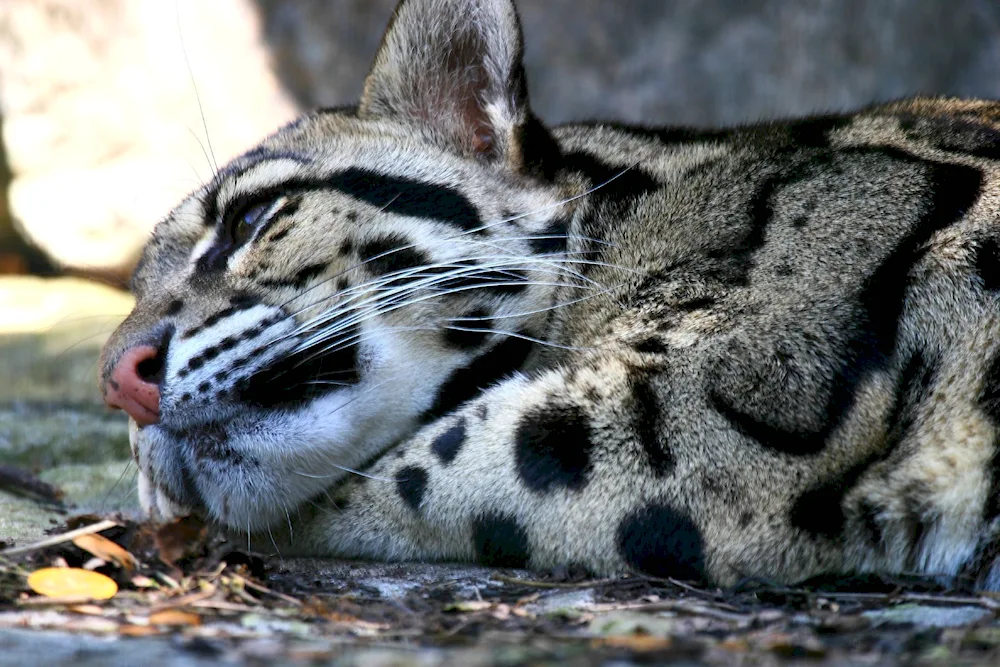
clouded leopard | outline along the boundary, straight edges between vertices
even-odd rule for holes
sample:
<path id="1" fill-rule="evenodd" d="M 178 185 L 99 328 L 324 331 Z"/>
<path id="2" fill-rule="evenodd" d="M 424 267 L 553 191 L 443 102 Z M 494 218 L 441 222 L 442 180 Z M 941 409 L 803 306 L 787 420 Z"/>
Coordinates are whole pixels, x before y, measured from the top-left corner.
<path id="1" fill-rule="evenodd" d="M 233 161 L 158 224 L 133 278 L 137 307 L 108 342 L 101 361 L 105 400 L 130 414 L 141 504 L 157 520 L 194 510 L 227 528 L 285 539 L 294 552 L 374 559 L 455 560 L 537 568 L 574 564 L 598 575 L 629 571 L 730 585 L 750 576 L 789 582 L 824 573 L 915 572 L 1000 586 L 1000 446 L 1000 103 L 946 99 L 914 99 L 841 114 L 718 130 L 652 129 L 593 122 L 547 129 L 528 107 L 518 18 L 510 0 L 403 0 L 389 26 L 357 106 L 308 113 Z"/>

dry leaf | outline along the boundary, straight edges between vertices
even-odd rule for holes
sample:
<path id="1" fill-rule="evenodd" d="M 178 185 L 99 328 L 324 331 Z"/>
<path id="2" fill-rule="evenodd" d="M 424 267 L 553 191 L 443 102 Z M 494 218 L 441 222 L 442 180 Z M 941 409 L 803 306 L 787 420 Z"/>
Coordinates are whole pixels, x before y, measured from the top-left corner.
<path id="1" fill-rule="evenodd" d="M 150 625 L 163 626 L 196 626 L 201 624 L 201 617 L 197 614 L 174 609 L 169 609 L 151 614 L 148 618 Z"/>
<path id="2" fill-rule="evenodd" d="M 109 539 L 98 534 L 88 534 L 78 536 L 72 540 L 73 544 L 100 559 L 114 563 L 130 572 L 136 568 L 137 564 L 135 557 L 121 546 Z"/>
<path id="3" fill-rule="evenodd" d="M 203 548 L 208 531 L 204 523 L 194 517 L 185 517 L 158 528 L 155 534 L 155 543 L 162 561 L 172 567 L 176 567 L 177 562 L 196 554 Z"/>
<path id="4" fill-rule="evenodd" d="M 116 583 L 108 577 L 99 573 L 78 568 L 43 568 L 33 572 L 28 576 L 27 583 L 30 588 L 41 595 L 51 598 L 83 598 L 97 600 L 111 599 L 117 592 L 118 588 Z"/>
<path id="5" fill-rule="evenodd" d="M 134 637 L 141 637 L 162 634 L 162 631 L 155 627 L 139 625 L 130 624 L 126 625 L 121 625 L 118 630 L 120 635 Z"/>
<path id="6" fill-rule="evenodd" d="M 633 635 L 619 635 L 611 636 L 595 640 L 596 644 L 601 646 L 627 649 L 632 651 L 643 652 L 659 651 L 670 649 L 673 643 L 669 637 L 658 637 L 646 634 L 635 634 Z"/>
<path id="7" fill-rule="evenodd" d="M 69 608 L 69 611 L 80 614 L 96 616 L 103 616 L 106 612 L 105 608 L 97 605 L 84 604 L 82 605 L 76 605 Z"/>

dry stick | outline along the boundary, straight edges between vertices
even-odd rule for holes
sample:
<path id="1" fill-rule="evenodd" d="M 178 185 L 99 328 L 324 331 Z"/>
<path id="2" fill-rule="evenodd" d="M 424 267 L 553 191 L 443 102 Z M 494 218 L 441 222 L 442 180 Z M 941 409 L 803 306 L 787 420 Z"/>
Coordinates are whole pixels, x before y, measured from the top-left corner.
<path id="1" fill-rule="evenodd" d="M 109 529 L 121 525 L 117 522 L 112 520 L 104 520 L 99 522 L 57 535 L 45 539 L 35 543 L 19 547 L 10 548 L 0 552 L 0 556 L 9 557 L 30 553 L 37 550 L 71 541 L 77 537 L 90 534 L 99 533 Z"/>
<path id="2" fill-rule="evenodd" d="M 569 590 L 590 588 L 613 584 L 622 581 L 630 581 L 619 578 L 612 578 L 591 580 L 587 580 L 576 582 L 554 582 L 515 578 L 496 574 L 492 574 L 489 578 L 505 583 L 522 585 L 533 588 L 554 589 L 565 589 Z"/>

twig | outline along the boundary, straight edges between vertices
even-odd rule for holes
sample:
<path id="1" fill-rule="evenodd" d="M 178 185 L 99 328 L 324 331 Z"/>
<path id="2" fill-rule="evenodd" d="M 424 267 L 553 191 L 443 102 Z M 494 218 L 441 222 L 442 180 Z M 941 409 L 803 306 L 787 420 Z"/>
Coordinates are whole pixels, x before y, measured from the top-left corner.
<path id="1" fill-rule="evenodd" d="M 300 600 L 273 590 L 264 586 L 253 582 L 240 576 L 244 585 L 260 593 L 270 595 L 288 603 L 294 606 L 301 606 L 304 604 Z"/>
<path id="2" fill-rule="evenodd" d="M 551 589 L 581 589 L 598 587 L 615 583 L 621 581 L 630 581 L 618 578 L 612 578 L 582 581 L 578 582 L 553 582 L 525 579 L 521 579 L 494 574 L 489 577 L 504 583 L 525 585 L 529 587 Z"/>
<path id="3" fill-rule="evenodd" d="M 227 611 L 250 613 L 272 613 L 265 607 L 252 607 L 245 605 L 223 601 L 211 600 L 202 600 L 187 605 L 194 608 L 206 608 Z"/>
<path id="4" fill-rule="evenodd" d="M 15 602 L 18 606 L 29 607 L 61 606 L 100 602 L 95 600 L 91 596 L 83 595 L 73 595 L 75 596 L 47 597 L 42 596 L 19 599 Z"/>
<path id="5" fill-rule="evenodd" d="M 736 612 L 731 612 L 720 609 L 699 604 L 691 604 L 682 600 L 664 601 L 652 603 L 628 604 L 603 604 L 593 605 L 589 610 L 594 612 L 605 611 L 638 611 L 651 612 L 666 611 L 679 612 L 691 615 L 704 616 L 732 623 L 745 624 L 751 623 L 756 615 Z"/>
<path id="6" fill-rule="evenodd" d="M 77 537 L 84 535 L 98 533 L 120 525 L 118 522 L 111 520 L 104 520 L 99 522 L 44 539 L 35 543 L 19 547 L 10 548 L 0 552 L 0 556 L 15 556 L 33 552 L 45 548 L 71 541 Z"/>

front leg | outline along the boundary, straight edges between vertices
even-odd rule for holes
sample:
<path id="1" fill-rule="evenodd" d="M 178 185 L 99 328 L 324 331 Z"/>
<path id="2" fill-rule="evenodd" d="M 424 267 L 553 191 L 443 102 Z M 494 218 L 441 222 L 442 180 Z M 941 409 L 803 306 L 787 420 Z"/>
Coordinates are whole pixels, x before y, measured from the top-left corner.
<path id="1" fill-rule="evenodd" d="M 706 549 L 689 500 L 679 487 L 676 455 L 663 446 L 659 385 L 640 368 L 617 358 L 602 358 L 572 370 L 550 370 L 532 379 L 520 375 L 505 381 L 427 427 L 382 457 L 363 477 L 354 477 L 332 494 L 303 531 L 296 529 L 296 540 L 311 551 L 340 556 L 387 560 L 444 560 L 475 561 L 496 566 L 546 568 L 569 564 L 582 566 L 594 573 L 612 573 L 638 569 L 667 576 L 702 578 L 706 568 Z"/>

